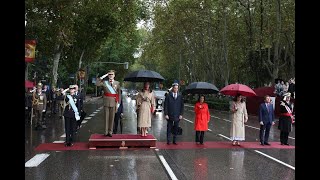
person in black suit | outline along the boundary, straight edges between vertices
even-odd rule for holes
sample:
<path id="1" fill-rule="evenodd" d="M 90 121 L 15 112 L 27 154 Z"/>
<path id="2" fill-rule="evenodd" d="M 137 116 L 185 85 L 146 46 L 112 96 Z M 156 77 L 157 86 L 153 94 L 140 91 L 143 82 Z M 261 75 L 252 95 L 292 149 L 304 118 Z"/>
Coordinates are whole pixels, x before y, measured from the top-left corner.
<path id="1" fill-rule="evenodd" d="M 116 134 L 117 134 L 117 132 L 119 121 L 120 123 L 120 130 L 122 134 L 122 124 L 120 119 L 122 119 L 123 115 L 123 106 L 122 97 L 120 103 L 120 104 L 118 109 L 116 113 L 115 112 L 114 122 L 113 133 Z M 122 95 L 122 90 L 120 90 L 120 94 Z"/>
<path id="2" fill-rule="evenodd" d="M 76 108 L 80 105 L 78 105 L 79 101 L 78 96 L 75 95 L 75 87 L 74 85 L 70 85 L 69 88 L 70 94 L 65 96 L 65 102 L 66 104 L 63 115 L 65 120 L 65 129 L 66 137 L 65 146 L 72 146 L 75 139 L 76 125 L 76 121 L 80 120 L 80 117 L 78 108 Z"/>
<path id="3" fill-rule="evenodd" d="M 176 138 L 180 120 L 182 119 L 184 108 L 184 101 L 182 96 L 178 91 L 178 83 L 174 83 L 172 86 L 172 91 L 169 92 L 166 96 L 164 106 L 164 114 L 167 121 L 167 142 L 168 146 L 170 144 L 171 134 L 173 134 L 173 144 L 177 144 L 176 142 Z"/>
<path id="4" fill-rule="evenodd" d="M 263 145 L 270 145 L 268 142 L 269 135 L 271 127 L 271 126 L 275 124 L 274 121 L 274 112 L 273 105 L 270 103 L 271 99 L 269 95 L 266 95 L 264 98 L 264 103 L 261 103 L 259 109 L 259 113 L 260 131 L 260 144 Z"/>

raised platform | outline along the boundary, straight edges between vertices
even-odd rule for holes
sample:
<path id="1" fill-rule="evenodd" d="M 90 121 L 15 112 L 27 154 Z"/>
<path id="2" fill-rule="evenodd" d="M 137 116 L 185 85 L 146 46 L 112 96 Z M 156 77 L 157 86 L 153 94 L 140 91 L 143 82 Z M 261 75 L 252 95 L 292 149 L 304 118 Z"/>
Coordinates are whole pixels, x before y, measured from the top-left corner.
<path id="1" fill-rule="evenodd" d="M 92 134 L 89 139 L 89 149 L 95 149 L 99 147 L 118 147 L 121 149 L 125 149 L 129 147 L 135 147 L 135 148 L 139 147 L 143 147 L 156 148 L 156 142 L 157 140 L 153 135 L 149 134 L 145 137 L 140 136 L 142 135 L 132 134 L 113 134 L 111 138 L 102 134 Z"/>

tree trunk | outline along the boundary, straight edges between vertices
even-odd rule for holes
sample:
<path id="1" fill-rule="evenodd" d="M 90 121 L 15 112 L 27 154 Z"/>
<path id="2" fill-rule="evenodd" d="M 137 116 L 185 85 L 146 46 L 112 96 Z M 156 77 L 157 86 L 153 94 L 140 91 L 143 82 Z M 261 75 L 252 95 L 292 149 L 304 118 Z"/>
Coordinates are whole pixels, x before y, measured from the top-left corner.
<path id="1" fill-rule="evenodd" d="M 280 0 L 275 0 L 276 2 L 276 15 L 277 21 L 276 28 L 277 26 L 276 33 L 276 40 L 274 48 L 274 56 L 273 71 L 272 76 L 273 74 L 273 79 L 274 79 L 278 78 L 279 74 L 277 73 L 279 73 L 280 55 L 280 42 L 281 24 L 281 19 L 280 4 Z"/>
<path id="2" fill-rule="evenodd" d="M 56 86 L 57 85 L 58 75 L 57 70 L 58 72 L 58 67 L 61 54 L 62 50 L 60 42 L 59 44 L 56 44 L 55 47 L 54 51 L 53 66 L 52 74 L 53 76 L 52 86 Z"/>
<path id="3" fill-rule="evenodd" d="M 225 80 L 225 85 L 226 87 L 229 83 L 228 82 L 230 74 L 229 69 L 228 57 L 227 36 L 227 27 L 226 14 L 226 10 L 225 6 L 226 6 L 224 3 L 224 7 L 223 9 L 224 13 L 222 14 L 224 14 L 223 19 L 224 17 L 224 23 L 223 28 L 224 26 L 223 33 L 223 59 L 226 66 L 225 65 L 226 70 L 225 73 L 225 77 L 224 82 Z"/>

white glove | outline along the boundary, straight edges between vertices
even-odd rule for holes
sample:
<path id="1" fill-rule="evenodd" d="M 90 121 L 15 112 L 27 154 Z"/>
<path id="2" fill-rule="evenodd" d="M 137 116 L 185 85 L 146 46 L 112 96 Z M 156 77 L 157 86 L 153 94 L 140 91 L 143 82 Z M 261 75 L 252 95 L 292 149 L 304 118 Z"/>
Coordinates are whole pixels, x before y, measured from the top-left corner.
<path id="1" fill-rule="evenodd" d="M 47 110 L 42 110 L 42 112 L 45 112 Z"/>
<path id="2" fill-rule="evenodd" d="M 76 115 L 75 116 L 76 120 L 80 120 L 80 117 L 78 112 L 74 114 Z"/>
<path id="3" fill-rule="evenodd" d="M 65 95 L 66 91 L 68 91 L 70 89 L 68 88 L 63 91 L 62 92 L 63 95 Z"/>
<path id="4" fill-rule="evenodd" d="M 28 108 L 29 107 L 25 107 L 26 111 Z"/>
<path id="5" fill-rule="evenodd" d="M 165 119 L 169 119 L 169 116 L 167 115 L 166 114 Z"/>
<path id="6" fill-rule="evenodd" d="M 107 74 L 104 75 L 99 78 L 102 79 L 103 79 L 107 76 L 109 75 Z"/>
<path id="7" fill-rule="evenodd" d="M 265 124 L 261 121 L 260 120 L 260 125 L 264 125 Z"/>

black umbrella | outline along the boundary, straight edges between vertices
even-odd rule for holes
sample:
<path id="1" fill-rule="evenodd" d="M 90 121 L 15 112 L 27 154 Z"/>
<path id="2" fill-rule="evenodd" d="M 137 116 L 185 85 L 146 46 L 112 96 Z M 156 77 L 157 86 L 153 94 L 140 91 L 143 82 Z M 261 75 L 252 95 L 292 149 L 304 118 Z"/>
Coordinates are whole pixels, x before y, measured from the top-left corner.
<path id="1" fill-rule="evenodd" d="M 127 75 L 124 79 L 124 81 L 137 82 L 157 82 L 165 80 L 160 74 L 154 71 L 148 70 L 140 70 L 132 72 L 131 73 Z"/>
<path id="2" fill-rule="evenodd" d="M 217 94 L 219 92 L 218 88 L 214 85 L 210 83 L 204 82 L 194 82 L 190 84 L 189 84 L 184 91 L 184 93 L 191 94 Z"/>

